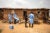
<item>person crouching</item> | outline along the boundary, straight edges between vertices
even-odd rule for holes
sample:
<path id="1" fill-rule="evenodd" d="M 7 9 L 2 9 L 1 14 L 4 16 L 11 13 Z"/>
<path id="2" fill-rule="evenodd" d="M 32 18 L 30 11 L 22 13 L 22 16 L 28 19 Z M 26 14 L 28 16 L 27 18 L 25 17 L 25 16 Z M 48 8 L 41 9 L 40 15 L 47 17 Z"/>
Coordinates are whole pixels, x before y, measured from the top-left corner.
<path id="1" fill-rule="evenodd" d="M 14 20 L 14 24 L 18 23 L 19 21 L 19 19 L 17 15 L 16 14 L 15 12 L 13 15 Z"/>

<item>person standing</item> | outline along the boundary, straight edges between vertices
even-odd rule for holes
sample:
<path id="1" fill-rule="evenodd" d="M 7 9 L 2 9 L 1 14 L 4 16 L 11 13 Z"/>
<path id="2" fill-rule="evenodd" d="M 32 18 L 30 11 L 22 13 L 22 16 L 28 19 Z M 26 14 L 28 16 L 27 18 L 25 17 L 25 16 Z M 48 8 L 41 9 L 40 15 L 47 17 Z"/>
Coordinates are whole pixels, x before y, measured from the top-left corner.
<path id="1" fill-rule="evenodd" d="M 28 20 L 27 16 L 27 12 L 26 11 L 22 11 L 25 12 L 23 14 L 25 22 L 25 27 L 27 27 L 27 20 Z"/>
<path id="2" fill-rule="evenodd" d="M 12 22 L 12 16 L 10 11 L 8 15 L 8 20 L 11 25 Z"/>
<path id="3" fill-rule="evenodd" d="M 29 27 L 33 27 L 34 21 L 34 16 L 33 12 L 31 12 L 28 17 L 29 17 Z"/>

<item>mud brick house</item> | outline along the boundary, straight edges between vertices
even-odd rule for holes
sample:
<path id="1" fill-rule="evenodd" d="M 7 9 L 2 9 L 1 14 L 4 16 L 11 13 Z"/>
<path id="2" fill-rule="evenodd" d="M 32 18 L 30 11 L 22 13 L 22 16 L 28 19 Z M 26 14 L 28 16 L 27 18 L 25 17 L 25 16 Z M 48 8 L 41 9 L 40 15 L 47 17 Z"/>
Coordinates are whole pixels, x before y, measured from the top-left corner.
<path id="1" fill-rule="evenodd" d="M 24 15 L 23 13 L 24 13 L 25 10 L 27 12 L 27 16 L 32 11 L 34 14 L 35 15 L 35 21 L 38 20 L 40 21 L 40 20 L 43 20 L 44 22 L 45 18 L 48 19 L 49 18 L 49 11 L 50 9 L 41 8 L 41 9 L 13 9 L 13 8 L 2 8 L 0 9 L 0 19 L 5 19 L 8 20 L 8 13 L 13 11 L 14 10 L 20 19 L 23 19 L 23 15 Z M 46 17 L 44 18 L 44 17 Z"/>

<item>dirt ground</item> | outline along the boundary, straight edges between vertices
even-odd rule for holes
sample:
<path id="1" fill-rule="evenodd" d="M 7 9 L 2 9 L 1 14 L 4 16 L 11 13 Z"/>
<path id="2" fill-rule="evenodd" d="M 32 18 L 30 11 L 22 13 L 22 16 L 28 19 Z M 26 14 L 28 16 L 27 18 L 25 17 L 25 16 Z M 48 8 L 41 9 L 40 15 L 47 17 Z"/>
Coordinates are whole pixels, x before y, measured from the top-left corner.
<path id="1" fill-rule="evenodd" d="M 12 24 L 14 27 L 14 29 L 10 30 L 12 29 L 9 29 L 10 24 L 6 23 L 2 23 L 0 20 L 0 29 L 4 29 L 2 31 L 2 33 L 50 33 L 50 25 L 48 24 L 34 24 L 34 27 L 32 29 L 31 27 L 25 28 L 24 23 L 20 24 Z"/>

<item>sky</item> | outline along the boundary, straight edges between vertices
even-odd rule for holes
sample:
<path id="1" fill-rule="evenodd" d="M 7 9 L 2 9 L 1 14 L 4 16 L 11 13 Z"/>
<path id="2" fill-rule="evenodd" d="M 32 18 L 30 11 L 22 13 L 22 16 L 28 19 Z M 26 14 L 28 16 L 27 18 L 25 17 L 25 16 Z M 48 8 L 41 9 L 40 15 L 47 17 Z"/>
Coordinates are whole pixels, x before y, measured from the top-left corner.
<path id="1" fill-rule="evenodd" d="M 38 8 L 46 8 L 50 9 L 50 0 L 0 0 L 0 8 L 31 8 L 29 9 Z"/>

